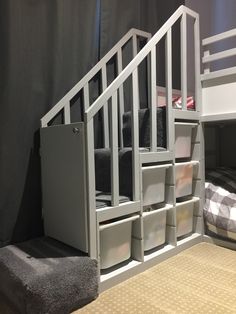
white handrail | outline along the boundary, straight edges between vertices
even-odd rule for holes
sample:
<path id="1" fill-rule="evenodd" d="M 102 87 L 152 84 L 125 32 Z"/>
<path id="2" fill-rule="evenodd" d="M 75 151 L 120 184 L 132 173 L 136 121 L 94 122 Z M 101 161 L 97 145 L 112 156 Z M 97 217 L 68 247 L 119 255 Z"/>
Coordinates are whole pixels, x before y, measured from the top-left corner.
<path id="1" fill-rule="evenodd" d="M 105 55 L 80 81 L 57 103 L 57 104 L 51 108 L 51 110 L 44 115 L 41 119 L 41 127 L 47 127 L 49 122 L 70 102 L 72 98 L 80 92 L 87 84 L 102 68 L 125 44 L 131 39 L 134 35 L 149 39 L 151 38 L 151 34 L 134 28 L 133 28 Z M 70 123 L 69 119 L 66 119 L 67 122 Z"/>

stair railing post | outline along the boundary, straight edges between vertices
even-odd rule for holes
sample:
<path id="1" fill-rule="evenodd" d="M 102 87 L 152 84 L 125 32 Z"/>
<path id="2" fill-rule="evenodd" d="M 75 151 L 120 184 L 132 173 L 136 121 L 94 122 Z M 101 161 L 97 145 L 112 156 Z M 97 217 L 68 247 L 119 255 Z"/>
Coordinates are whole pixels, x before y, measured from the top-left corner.
<path id="1" fill-rule="evenodd" d="M 119 168 L 118 147 L 118 112 L 117 108 L 118 104 L 117 101 L 117 89 L 112 96 L 111 111 L 111 184 L 112 200 L 111 205 L 114 206 L 119 206 Z"/>
<path id="2" fill-rule="evenodd" d="M 165 52 L 166 58 L 166 86 L 167 94 L 166 101 L 167 99 L 166 114 L 166 127 L 167 135 L 166 133 L 167 143 L 167 150 L 171 151 L 173 150 L 174 142 L 174 122 L 172 106 L 172 28 L 171 28 L 167 31 L 166 40 L 166 47 Z"/>
<path id="3" fill-rule="evenodd" d="M 139 150 L 139 131 L 138 110 L 139 94 L 138 81 L 138 70 L 136 67 L 132 74 L 132 88 L 133 94 L 132 115 L 132 174 L 133 196 L 133 201 L 139 201 L 140 199 L 140 174 L 139 167 L 140 169 Z"/>
<path id="4" fill-rule="evenodd" d="M 181 27 L 181 85 L 182 103 L 182 108 L 183 110 L 187 110 L 187 16 L 186 12 L 183 12 L 183 14 L 181 18 L 180 29 Z"/>
<path id="5" fill-rule="evenodd" d="M 150 116 L 150 147 L 152 152 L 156 152 L 157 150 L 157 111 L 156 104 L 157 106 L 156 95 L 156 46 L 154 46 L 151 50 L 151 97 Z"/>

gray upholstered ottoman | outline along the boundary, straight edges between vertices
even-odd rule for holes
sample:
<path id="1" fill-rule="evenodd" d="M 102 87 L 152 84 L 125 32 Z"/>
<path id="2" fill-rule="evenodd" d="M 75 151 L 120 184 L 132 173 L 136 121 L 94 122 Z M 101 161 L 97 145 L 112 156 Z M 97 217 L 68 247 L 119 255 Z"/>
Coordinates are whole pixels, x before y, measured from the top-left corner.
<path id="1" fill-rule="evenodd" d="M 43 314 L 50 313 L 65 314 L 71 312 L 95 299 L 98 295 L 98 270 L 97 261 L 85 256 L 80 252 L 47 237 L 43 237 L 15 245 L 10 245 L 0 249 L 0 293 L 11 305 L 14 313 L 31 314 Z"/>

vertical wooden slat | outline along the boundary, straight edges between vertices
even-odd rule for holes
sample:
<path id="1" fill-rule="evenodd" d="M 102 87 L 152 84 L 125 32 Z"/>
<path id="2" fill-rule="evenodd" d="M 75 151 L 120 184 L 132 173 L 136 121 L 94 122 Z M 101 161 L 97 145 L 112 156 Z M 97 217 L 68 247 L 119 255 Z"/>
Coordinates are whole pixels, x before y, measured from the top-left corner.
<path id="1" fill-rule="evenodd" d="M 150 141 L 151 151 L 154 152 L 157 150 L 157 128 L 156 109 L 156 46 L 154 46 L 151 51 L 151 98 L 150 117 L 151 122 L 150 135 Z"/>
<path id="2" fill-rule="evenodd" d="M 137 45 L 137 36 L 135 33 L 132 38 L 133 50 L 133 57 L 135 57 L 136 56 L 138 52 Z"/>
<path id="3" fill-rule="evenodd" d="M 200 34 L 199 21 L 199 17 L 195 19 L 194 26 L 194 42 L 195 62 L 195 104 L 196 110 L 201 112 L 201 91 L 200 72 Z"/>
<path id="4" fill-rule="evenodd" d="M 210 64 L 209 63 L 205 63 L 204 66 L 204 74 L 206 74 L 210 73 Z M 204 52 L 204 57 L 208 57 L 210 53 L 209 54 L 209 50 L 205 51 Z"/>
<path id="5" fill-rule="evenodd" d="M 181 19 L 181 82 L 182 102 L 182 109 L 185 110 L 187 109 L 187 16 L 185 12 L 184 12 Z"/>
<path id="6" fill-rule="evenodd" d="M 167 33 L 166 38 L 166 49 L 165 53 L 166 57 L 166 76 L 167 102 L 167 118 L 166 122 L 167 122 L 166 128 L 167 134 L 167 149 L 169 150 L 173 150 L 174 144 L 174 123 L 172 105 L 172 29 L 170 28 Z"/>
<path id="7" fill-rule="evenodd" d="M 120 147 L 123 148 L 123 131 L 122 133 L 123 127 L 123 123 L 124 105 L 124 94 L 123 83 L 119 88 L 119 129 L 120 143 Z M 118 74 L 120 74 L 121 73 L 123 69 L 122 54 L 122 49 L 120 48 L 117 53 L 117 62 Z"/>
<path id="8" fill-rule="evenodd" d="M 151 108 L 151 102 L 152 104 L 151 95 L 151 56 L 150 52 L 147 56 L 146 67 L 147 65 L 147 91 L 148 103 L 148 107 Z M 151 35 L 147 38 L 147 42 L 151 39 Z"/>
<path id="9" fill-rule="evenodd" d="M 119 204 L 119 167 L 118 148 L 118 122 L 117 124 L 118 117 L 117 112 L 118 114 L 117 105 L 117 91 L 114 91 L 116 92 L 112 95 L 111 116 L 111 177 L 112 197 L 112 206 L 118 206 Z"/>
<path id="10" fill-rule="evenodd" d="M 108 109 L 108 105 L 109 104 L 105 103 L 102 109 L 103 119 L 103 132 L 104 144 L 105 148 L 108 148 L 109 146 L 109 126 Z M 107 80 L 106 63 L 102 68 L 102 90 L 104 91 L 107 87 Z"/>
<path id="11" fill-rule="evenodd" d="M 88 109 L 90 105 L 89 100 L 89 87 L 87 82 L 83 88 L 83 92 L 84 106 L 84 112 Z"/>
<path id="12" fill-rule="evenodd" d="M 133 58 L 135 58 L 135 57 L 138 53 L 138 45 L 137 36 L 135 33 L 132 38 Z M 137 96 L 136 102 L 137 100 L 137 107 L 138 109 L 140 108 L 139 93 Z M 138 79 L 138 70 L 137 72 L 137 81 Z"/>
<path id="13" fill-rule="evenodd" d="M 69 124 L 71 123 L 70 110 L 70 102 L 67 102 L 65 106 L 64 107 L 64 124 Z"/>
<path id="14" fill-rule="evenodd" d="M 133 200 L 136 201 L 140 200 L 139 185 L 140 187 L 140 174 L 139 170 L 140 166 L 139 155 L 139 132 L 138 111 L 138 100 L 139 96 L 138 79 L 138 72 L 137 68 L 133 71 L 132 76 L 133 97 L 132 114 L 132 171 L 133 193 Z"/>
<path id="15" fill-rule="evenodd" d="M 97 232 L 96 211 L 95 188 L 95 172 L 94 149 L 94 133 L 93 118 L 87 123 L 86 132 L 86 149 L 87 171 L 87 199 L 88 205 L 87 203 L 88 213 L 88 229 L 89 251 L 89 256 L 92 258 L 98 258 L 97 245 Z"/>

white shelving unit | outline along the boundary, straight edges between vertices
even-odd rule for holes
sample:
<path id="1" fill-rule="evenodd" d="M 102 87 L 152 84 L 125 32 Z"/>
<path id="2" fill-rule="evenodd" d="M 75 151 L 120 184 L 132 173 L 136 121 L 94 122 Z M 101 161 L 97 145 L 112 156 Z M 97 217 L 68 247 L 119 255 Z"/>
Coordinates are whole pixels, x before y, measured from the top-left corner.
<path id="1" fill-rule="evenodd" d="M 199 15 L 182 5 L 152 38 L 150 34 L 132 28 L 89 72 L 82 80 L 77 83 L 41 120 L 42 182 L 47 235 L 54 237 L 85 252 L 92 258 L 97 258 L 100 263 L 100 256 L 108 263 L 101 263 L 100 280 L 100 290 L 102 291 L 176 254 L 182 250 L 202 241 L 202 209 L 204 198 L 203 180 L 204 176 L 204 149 L 201 119 L 200 47 L 199 34 Z M 99 111 L 103 119 L 103 148 L 110 150 L 111 206 L 96 208 L 96 189 L 94 120 Z M 119 178 L 119 148 L 124 149 L 123 137 L 124 87 L 129 78 L 132 82 L 129 92 L 132 99 L 131 109 L 131 142 L 129 146 L 132 151 L 132 195 L 129 201 L 119 202 L 120 193 Z M 157 129 L 157 112 L 158 98 L 156 64 L 156 50 L 162 39 L 165 40 L 166 86 L 161 92 L 165 94 L 166 106 L 166 149 L 158 152 Z M 148 82 L 148 101 L 150 125 L 150 142 L 148 151 L 140 151 L 139 142 L 139 80 L 139 67 L 143 62 L 147 62 L 147 75 L 144 79 Z M 182 109 L 173 109 L 172 97 L 176 92 L 172 87 L 173 76 L 172 69 L 172 30 L 175 23 L 180 21 L 181 50 L 180 67 L 181 85 Z M 187 18 L 192 19 L 192 32 L 194 43 L 195 110 L 187 110 Z M 177 131 L 175 127 L 181 126 L 192 131 L 188 140 L 189 152 L 186 156 L 178 155 L 175 145 Z M 82 106 L 83 122 L 71 123 L 71 100 L 80 92 L 83 96 Z M 102 92 L 94 102 L 90 103 L 90 83 L 100 72 L 101 78 Z M 109 86 L 107 78 L 107 66 L 112 57 L 117 61 L 117 75 Z M 133 59 L 124 69 L 122 65 L 123 47 L 131 41 Z M 188 204 L 193 205 L 187 212 L 187 228 L 178 233 L 177 224 L 184 219 L 178 212 Z M 127 241 L 100 243 L 110 237 L 119 240 L 119 226 L 122 226 L 121 232 L 128 233 Z M 125 258 L 120 262 L 119 258 L 113 260 L 105 255 L 114 246 Z M 59 113 L 63 117 L 61 125 L 49 125 Z M 183 171 L 183 178 L 177 178 L 176 170 L 181 164 L 186 166 Z M 110 230 L 103 241 L 101 233 L 105 229 L 104 224 L 108 224 Z M 146 41 L 146 45 L 139 51 L 137 44 L 139 38 Z M 191 189 L 178 196 L 181 184 L 185 185 Z M 154 240 L 149 232 L 160 236 L 160 242 Z M 191 179 L 185 177 L 184 171 L 190 169 Z M 179 146 L 184 147 L 185 138 L 181 138 Z M 153 221 L 148 222 L 149 216 L 153 216 Z M 149 239 L 149 245 L 145 244 L 145 239 Z M 158 226 L 153 225 L 155 219 Z M 58 199 L 58 192 L 62 197 Z M 145 190 L 150 186 L 150 191 Z"/>
<path id="2" fill-rule="evenodd" d="M 100 290 L 103 291 L 114 285 L 164 260 L 193 245 L 202 241 L 203 234 L 202 221 L 202 194 L 203 190 L 201 187 L 203 183 L 202 176 L 202 171 L 201 132 L 201 123 L 195 115 L 195 120 L 191 121 L 184 119 L 177 123 L 183 125 L 192 126 L 192 130 L 189 143 L 190 147 L 189 157 L 182 159 L 175 159 L 175 151 L 172 158 L 168 158 L 160 163 L 158 163 L 158 167 L 162 166 L 166 166 L 165 183 L 165 198 L 163 203 L 159 204 L 148 204 L 153 208 L 149 211 L 145 211 L 148 205 L 140 208 L 139 218 L 132 223 L 135 224 L 135 235 L 132 233 L 132 258 L 126 262 L 115 265 L 109 269 L 101 270 L 101 279 Z M 148 225 L 150 228 L 150 232 L 152 232 L 155 219 L 158 227 L 158 212 L 160 213 L 166 211 L 165 234 L 165 241 L 159 246 L 154 247 L 149 250 L 145 250 L 144 243 L 145 236 L 144 232 L 148 234 Z M 190 177 L 184 178 L 187 180 L 186 184 L 191 185 L 190 190 L 185 191 L 188 195 L 179 199 L 176 198 L 176 189 L 177 187 L 175 166 L 180 165 L 191 166 L 191 182 L 188 181 Z M 183 229 L 184 234 L 178 237 L 177 222 L 177 210 L 191 204 L 191 209 L 181 209 L 183 217 L 178 217 L 180 223 L 187 224 L 187 228 Z M 152 225 L 146 224 L 144 229 L 144 219 L 150 215 L 153 217 Z M 142 183 L 142 169 L 149 164 L 140 162 L 141 181 Z M 153 170 L 156 166 L 152 164 Z M 187 217 L 183 216 L 187 213 Z M 161 230 L 164 230 L 162 225 Z"/>

